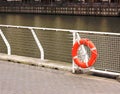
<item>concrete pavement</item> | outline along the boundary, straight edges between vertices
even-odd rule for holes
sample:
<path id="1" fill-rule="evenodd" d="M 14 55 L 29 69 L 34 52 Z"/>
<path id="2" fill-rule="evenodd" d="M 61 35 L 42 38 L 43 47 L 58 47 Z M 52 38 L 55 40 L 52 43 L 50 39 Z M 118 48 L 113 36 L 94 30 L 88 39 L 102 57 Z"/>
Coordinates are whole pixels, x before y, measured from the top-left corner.
<path id="1" fill-rule="evenodd" d="M 120 83 L 115 80 L 111 79 L 97 77 L 73 74 L 71 72 L 58 70 L 54 70 L 52 69 L 35 66 L 25 65 L 26 64 L 21 64 L 5 61 L 0 61 L 0 94 L 120 94 Z"/>

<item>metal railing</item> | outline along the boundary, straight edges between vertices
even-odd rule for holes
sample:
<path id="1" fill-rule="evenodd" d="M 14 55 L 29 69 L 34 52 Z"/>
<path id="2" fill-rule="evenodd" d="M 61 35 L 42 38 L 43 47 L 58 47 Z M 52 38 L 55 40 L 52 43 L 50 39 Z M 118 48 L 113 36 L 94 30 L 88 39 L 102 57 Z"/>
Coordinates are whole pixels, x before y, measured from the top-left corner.
<path id="1" fill-rule="evenodd" d="M 41 60 L 44 60 L 44 51 L 42 46 L 34 30 L 34 28 L 30 27 L 19 26 L 5 25 L 0 25 L 0 27 L 4 27 L 11 28 L 11 27 L 18 28 L 25 28 L 30 30 L 37 45 L 41 54 Z M 11 55 L 11 48 L 9 43 L 2 31 L 0 28 L 0 34 L 6 45 L 8 52 L 7 50 L 8 53 L 6 54 Z"/>
<path id="2" fill-rule="evenodd" d="M 38 57 L 38 53 L 37 55 L 38 51 L 40 55 L 42 60 L 46 59 L 50 59 L 54 60 L 68 62 L 73 64 L 72 68 L 74 73 L 76 69 L 76 66 L 73 61 L 72 63 L 71 52 L 72 46 L 75 42 L 78 38 L 78 40 L 81 38 L 88 38 L 95 43 L 96 47 L 98 51 L 99 56 L 97 61 L 93 68 L 88 70 L 92 71 L 117 75 L 119 75 L 120 71 L 120 62 L 119 64 L 120 56 L 120 33 L 116 33 L 100 32 L 89 31 L 77 30 L 61 29 L 51 28 L 35 27 L 23 26 L 5 25 L 0 25 L 0 34 L 5 43 L 6 46 L 8 51 L 7 50 L 8 55 L 14 54 L 21 55 L 28 53 L 26 56 Z M 13 46 L 18 45 L 18 46 L 22 45 L 24 46 L 20 47 L 18 47 L 15 51 L 17 52 L 14 52 L 15 47 Z M 83 45 L 82 50 L 82 52 L 86 53 L 86 49 Z M 16 38 L 15 40 L 13 37 L 9 37 L 10 35 L 15 36 L 16 36 Z M 89 55 L 90 54 L 86 54 L 86 62 Z M 18 42 L 14 42 L 12 41 L 16 41 L 18 38 L 19 41 Z M 20 52 L 21 49 L 23 53 L 19 54 Z M 17 29 L 19 29 L 22 31 L 17 31 Z M 38 47 L 36 48 L 35 49 L 35 44 Z M 17 36 L 17 35 L 22 34 L 21 36 Z M 28 48 L 31 48 L 30 51 Z M 23 51 L 24 49 L 25 51 L 24 53 Z M 35 43 L 31 42 L 34 41 Z M 26 31 L 23 30 L 25 29 Z M 29 31 L 29 35 L 28 33 Z M 1 44 L 1 40 L 0 42 Z"/>

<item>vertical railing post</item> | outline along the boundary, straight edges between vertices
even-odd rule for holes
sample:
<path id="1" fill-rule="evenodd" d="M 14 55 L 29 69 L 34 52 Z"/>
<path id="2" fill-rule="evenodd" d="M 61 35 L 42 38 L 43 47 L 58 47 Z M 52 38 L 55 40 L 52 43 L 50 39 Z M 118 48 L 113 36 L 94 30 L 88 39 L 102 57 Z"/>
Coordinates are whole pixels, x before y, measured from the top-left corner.
<path id="1" fill-rule="evenodd" d="M 32 34 L 37 45 L 41 54 L 41 60 L 44 60 L 44 51 L 42 46 L 34 30 L 32 29 L 34 28 L 29 28 Z"/>
<path id="2" fill-rule="evenodd" d="M 75 66 L 76 66 L 72 58 L 72 73 L 75 73 Z M 74 32 L 72 32 L 73 36 L 73 46 L 76 40 L 76 33 Z"/>
<path id="3" fill-rule="evenodd" d="M 79 49 L 81 56 L 81 58 L 86 64 L 88 67 L 88 59 L 89 57 L 87 53 L 87 50 L 86 50 L 84 45 L 81 45 L 81 49 Z M 78 41 L 79 40 L 81 39 L 81 38 L 79 34 L 77 33 L 76 33 Z"/>
<path id="4" fill-rule="evenodd" d="M 7 54 L 10 55 L 11 55 L 11 48 L 9 43 L 2 31 L 0 28 L 0 34 L 2 38 L 6 45 L 7 49 Z"/>
<path id="5" fill-rule="evenodd" d="M 81 58 L 86 64 L 87 66 L 88 60 L 88 55 L 86 50 L 84 46 L 82 45 L 81 44 L 81 49 L 78 49 L 79 53 L 80 51 L 81 57 Z M 80 40 L 81 38 L 78 33 L 73 31 L 72 34 L 73 32 L 73 46 L 75 42 Z M 75 73 L 75 68 L 76 70 L 78 66 L 77 66 L 73 60 L 72 61 L 72 72 Z M 79 67 L 79 69 L 80 69 L 80 68 Z"/>

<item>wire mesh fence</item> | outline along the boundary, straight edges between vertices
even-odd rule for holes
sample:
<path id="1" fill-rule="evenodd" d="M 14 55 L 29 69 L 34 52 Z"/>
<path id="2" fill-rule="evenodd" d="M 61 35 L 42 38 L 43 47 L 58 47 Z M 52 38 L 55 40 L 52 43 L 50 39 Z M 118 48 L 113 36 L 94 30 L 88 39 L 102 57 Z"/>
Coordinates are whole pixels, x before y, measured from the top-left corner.
<path id="1" fill-rule="evenodd" d="M 84 38 L 88 38 L 93 41 L 94 45 L 95 44 L 98 51 L 98 58 L 96 63 L 95 64 L 95 68 L 99 70 L 109 71 L 116 72 L 120 72 L 120 35 L 111 35 L 107 34 L 109 35 L 103 34 L 79 34 Z"/>
<path id="2" fill-rule="evenodd" d="M 90 33 L 85 33 L 84 31 L 82 32 L 76 31 L 80 33 L 79 34 L 81 38 L 87 38 L 91 40 L 95 45 L 98 51 L 99 56 L 94 66 L 96 70 L 97 69 L 100 70 L 116 72 L 120 72 L 120 34 L 116 35 L 107 33 L 108 34 Z M 72 49 L 73 41 L 73 37 L 72 32 L 64 32 L 60 30 L 53 30 L 35 29 L 35 32 L 43 47 L 45 54 L 45 59 L 55 60 L 58 61 L 62 61 L 68 63 L 72 63 L 71 51 Z M 39 50 L 31 33 L 29 29 L 11 28 L 1 27 L 2 30 L 4 34 L 8 40 L 11 46 L 12 50 L 12 54 L 24 56 L 33 57 L 39 58 L 40 56 Z M 0 53 L 7 53 L 7 49 L 0 35 Z M 88 52 L 90 52 L 89 50 Z"/>

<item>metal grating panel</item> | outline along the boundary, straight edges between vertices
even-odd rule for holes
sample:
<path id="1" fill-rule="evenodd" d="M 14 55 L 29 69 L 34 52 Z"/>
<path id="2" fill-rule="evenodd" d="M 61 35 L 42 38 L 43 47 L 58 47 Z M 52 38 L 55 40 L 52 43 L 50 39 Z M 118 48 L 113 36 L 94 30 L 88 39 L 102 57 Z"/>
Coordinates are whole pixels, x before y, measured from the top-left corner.
<path id="1" fill-rule="evenodd" d="M 120 36 L 114 35 L 105 35 L 101 34 L 103 35 L 99 34 L 86 34 L 80 33 L 80 36 L 83 38 L 89 38 L 95 45 L 98 51 L 99 56 L 98 57 L 97 62 L 95 64 L 95 68 L 99 70 L 106 70 L 114 72 L 120 72 Z"/>
<path id="2" fill-rule="evenodd" d="M 1 36 L 0 37 L 0 53 L 7 53 L 7 48 Z"/>
<path id="3" fill-rule="evenodd" d="M 39 51 L 34 40 L 32 35 L 30 31 L 31 30 L 25 29 L 11 28 L 2 28 L 2 30 L 4 34 L 8 40 L 11 46 L 12 50 L 12 54 L 24 56 L 35 57 L 40 57 L 40 54 L 38 53 Z"/>
<path id="4" fill-rule="evenodd" d="M 36 30 L 35 33 L 37 34 L 38 38 L 40 41 L 43 47 L 45 54 L 45 59 L 48 59 L 61 61 L 70 62 L 72 61 L 71 56 L 72 40 L 72 33 L 68 32 L 53 31 L 43 30 Z M 4 34 L 8 40 L 11 45 L 12 50 L 12 54 L 18 55 L 31 57 L 35 57 L 39 58 L 40 56 L 39 50 L 32 35 L 32 34 L 29 29 L 25 29 L 11 28 L 2 28 L 2 30 Z M 5 46 L 4 44 L 0 46 L 5 50 L 3 46 Z M 7 52 L 2 52 L 5 53 Z"/>
<path id="5" fill-rule="evenodd" d="M 50 31 L 46 30 L 48 31 L 44 30 L 46 31 L 40 30 L 41 31 L 37 30 L 36 29 L 36 33 L 44 49 L 45 53 L 45 58 L 48 59 L 56 60 L 61 61 L 70 62 L 72 61 L 71 56 L 72 40 L 72 33 L 68 32 L 56 31 Z"/>

